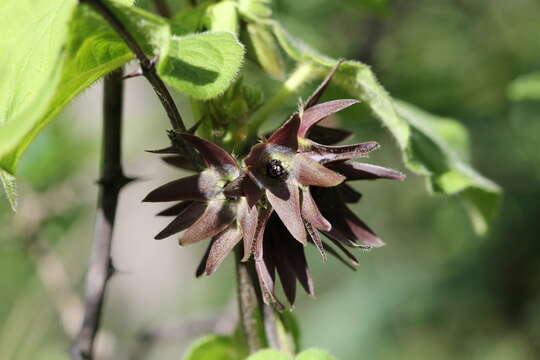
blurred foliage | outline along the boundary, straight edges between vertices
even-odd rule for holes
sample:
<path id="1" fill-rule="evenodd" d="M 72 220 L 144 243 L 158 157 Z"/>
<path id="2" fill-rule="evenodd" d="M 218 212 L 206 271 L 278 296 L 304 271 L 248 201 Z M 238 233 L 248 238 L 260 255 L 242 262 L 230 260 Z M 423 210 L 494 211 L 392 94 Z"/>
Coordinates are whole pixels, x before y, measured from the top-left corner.
<path id="1" fill-rule="evenodd" d="M 365 196 L 356 210 L 389 245 L 362 255 L 358 272 L 352 273 L 332 259 L 324 265 L 314 250 L 309 254 L 318 293 L 316 301 L 302 297 L 294 310 L 302 331 L 302 348 L 317 347 L 329 350 L 338 359 L 449 359 L 540 359 L 540 244 L 538 240 L 540 205 L 540 102 L 522 94 L 520 77 L 540 71 L 540 4 L 534 0 L 449 0 L 435 1 L 275 0 L 274 14 L 294 33 L 325 53 L 368 62 L 391 94 L 443 118 L 459 119 L 470 132 L 469 142 L 461 144 L 465 158 L 470 146 L 474 167 L 506 189 L 500 214 L 486 238 L 477 239 L 468 223 L 464 206 L 455 198 L 427 197 L 423 180 L 411 174 L 405 184 L 371 183 L 354 185 Z M 34 256 L 27 245 L 34 230 L 25 224 L 39 223 L 38 234 L 63 258 L 75 289 L 79 288 L 92 230 L 94 191 L 92 185 L 96 176 L 99 115 L 91 127 L 75 119 L 86 113 L 98 113 L 94 105 L 80 101 L 67 118 L 46 129 L 30 147 L 20 169 L 21 211 L 13 216 L 6 201 L 0 201 L 0 324 L 0 359 L 61 359 L 70 341 L 60 324 L 53 297 L 40 280 Z M 198 311 L 205 312 L 221 308 L 235 289 L 231 266 L 212 277 L 195 282 L 192 278 L 202 247 L 175 249 L 186 256 L 178 267 L 171 270 L 172 264 L 153 259 L 152 268 L 130 274 L 133 286 L 148 300 L 140 278 L 155 267 L 167 270 L 172 280 L 162 277 L 155 281 L 181 283 L 184 289 L 173 294 L 147 295 L 159 298 L 160 313 L 113 281 L 111 303 L 107 310 L 105 328 L 117 336 L 113 354 L 102 359 L 121 359 L 131 351 L 137 330 Z M 383 146 L 373 157 L 376 162 L 400 169 L 400 158 L 395 143 L 365 109 L 359 107 L 344 111 L 341 122 L 355 131 L 359 140 L 378 140 Z M 131 145 L 127 168 L 135 176 L 139 171 L 157 179 L 155 161 L 141 151 L 166 139 L 157 139 Z M 133 137 L 139 139 L 167 125 L 156 102 L 150 102 L 156 121 L 126 121 Z M 177 359 L 186 348 L 184 339 L 156 346 L 147 359 Z M 259 69 L 246 63 L 251 85 L 270 93 L 280 84 L 264 79 Z M 130 224 L 129 240 L 138 239 L 141 226 L 158 229 L 160 225 L 147 219 Z M 326 98 L 344 96 L 342 90 L 332 87 Z M 129 319 L 142 314 L 151 320 L 135 323 Z M 157 168 L 166 179 L 171 172 L 165 166 Z M 142 0 L 137 4 L 153 11 L 150 1 Z M 293 99 L 282 112 L 283 116 L 296 105 Z M 46 145 L 51 141 L 63 146 L 52 149 Z M 170 3 L 179 11 L 183 3 L 175 1 Z M 150 186 L 142 187 L 139 199 Z M 459 132 L 459 126 L 444 131 Z"/>

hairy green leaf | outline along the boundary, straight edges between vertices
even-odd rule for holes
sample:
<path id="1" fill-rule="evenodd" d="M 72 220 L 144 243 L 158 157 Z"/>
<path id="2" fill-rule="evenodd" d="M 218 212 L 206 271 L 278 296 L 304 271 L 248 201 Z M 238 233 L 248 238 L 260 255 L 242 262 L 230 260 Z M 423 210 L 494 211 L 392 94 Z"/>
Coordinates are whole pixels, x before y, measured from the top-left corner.
<path id="1" fill-rule="evenodd" d="M 352 96 L 363 101 L 394 137 L 402 151 L 405 165 L 412 171 L 428 177 L 431 189 L 447 195 L 460 194 L 466 203 L 476 232 L 482 234 L 486 232 L 489 222 L 495 214 L 501 191 L 497 185 L 479 174 L 465 162 L 469 156 L 468 133 L 457 121 L 433 116 L 401 102 L 397 103 L 397 112 L 393 100 L 379 83 L 369 66 L 355 61 L 345 61 L 340 66 L 335 76 L 335 82 L 348 92 Z M 338 62 L 318 53 L 305 44 L 293 38 L 279 23 L 274 23 L 274 32 L 281 46 L 290 57 L 299 62 L 312 64 L 322 77 Z"/>
<path id="2" fill-rule="evenodd" d="M 1 181 L 5 191 L 5 193 L 13 211 L 15 212 L 17 208 L 17 195 L 15 177 L 5 171 L 0 168 L 0 181 Z"/>
<path id="3" fill-rule="evenodd" d="M 238 0 L 238 9 L 240 13 L 248 20 L 253 21 L 258 23 L 267 21 L 272 15 L 272 11 L 270 7 L 272 0 Z"/>
<path id="4" fill-rule="evenodd" d="M 207 99 L 217 96 L 225 91 L 235 78 L 243 62 L 244 48 L 232 33 L 224 32 L 207 32 L 198 34 L 171 38 L 168 52 L 159 62 L 158 71 L 160 75 L 168 84 L 185 93 L 197 99 Z"/>
<path id="5" fill-rule="evenodd" d="M 259 351 L 258 352 L 248 357 L 247 360 L 291 360 L 291 358 L 285 354 L 279 351 L 271 349 L 267 349 Z"/>
<path id="6" fill-rule="evenodd" d="M 208 7 L 206 12 L 207 24 L 208 29 L 212 31 L 225 31 L 233 33 L 237 35 L 238 33 L 239 24 L 237 8 L 237 2 L 230 0 L 224 0 L 212 5 Z"/>
<path id="7" fill-rule="evenodd" d="M 209 335 L 199 340 L 189 348 L 183 358 L 185 360 L 205 360 L 209 359 L 224 360 L 237 360 L 247 358 L 247 350 L 243 344 L 237 341 L 234 337 L 213 335 Z"/>
<path id="8" fill-rule="evenodd" d="M 36 124 L 53 96 L 60 77 L 63 60 L 63 50 L 68 34 L 68 25 L 77 0 L 18 0 L 18 1 L 0 1 L 0 13 L 3 14 L 0 24 L 0 62 L 2 66 L 2 80 L 0 84 L 0 168 L 14 175 L 16 160 L 19 155 L 18 147 L 31 133 L 35 132 Z"/>
<path id="9" fill-rule="evenodd" d="M 475 231 L 481 235 L 487 231 L 489 223 L 496 213 L 500 200 L 501 189 L 494 183 L 480 174 L 464 161 L 463 152 L 468 153 L 468 150 L 456 145 L 456 129 L 461 127 L 457 121 L 449 119 L 443 119 L 423 111 L 409 104 L 399 101 L 395 101 L 396 107 L 400 116 L 410 124 L 411 130 L 411 138 L 406 154 L 406 161 L 409 167 L 417 172 L 428 176 L 432 188 L 437 192 L 448 194 L 458 194 L 464 200 L 470 215 Z M 447 131 L 451 127 L 455 131 Z M 463 129 L 457 132 L 464 133 Z"/>
<path id="10" fill-rule="evenodd" d="M 247 29 L 251 43 L 253 44 L 254 51 L 258 61 L 261 66 L 265 71 L 276 79 L 283 80 L 285 76 L 285 68 L 281 52 L 271 31 L 264 25 L 258 24 L 248 24 Z"/>
<path id="11" fill-rule="evenodd" d="M 519 77 L 511 83 L 508 89 L 508 95 L 510 99 L 515 101 L 534 100 L 540 100 L 540 71 L 525 75 Z"/>
<path id="12" fill-rule="evenodd" d="M 307 349 L 299 354 L 296 358 L 296 360 L 335 360 L 335 358 L 325 351 L 318 349 Z"/>

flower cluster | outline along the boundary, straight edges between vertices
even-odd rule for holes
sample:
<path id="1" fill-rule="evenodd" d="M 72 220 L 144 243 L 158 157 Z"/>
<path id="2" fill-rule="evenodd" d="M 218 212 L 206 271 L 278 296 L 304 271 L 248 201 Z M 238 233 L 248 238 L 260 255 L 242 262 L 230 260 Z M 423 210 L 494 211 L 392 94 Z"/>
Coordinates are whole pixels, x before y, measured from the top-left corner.
<path id="1" fill-rule="evenodd" d="M 365 223 L 350 210 L 347 204 L 359 202 L 361 195 L 348 185 L 347 181 L 382 179 L 404 180 L 404 175 L 397 171 L 366 163 L 351 160 L 365 157 L 380 146 L 375 142 L 338 146 L 334 145 L 350 136 L 349 132 L 317 125 L 320 121 L 341 110 L 356 104 L 356 100 L 337 100 L 318 104 L 319 100 L 334 74 L 335 67 L 306 103 L 266 140 L 254 145 L 243 160 L 239 161 L 215 144 L 188 133 L 176 134 L 184 141 L 196 149 L 204 164 L 204 170 L 194 175 L 171 182 L 152 191 L 144 200 L 152 202 L 178 202 L 158 215 L 176 217 L 155 239 L 161 239 L 183 231 L 179 243 L 185 246 L 211 237 L 210 244 L 197 271 L 197 276 L 214 272 L 231 250 L 242 241 L 243 251 L 242 261 L 253 259 L 265 303 L 282 306 L 274 294 L 277 273 L 288 301 L 294 304 L 297 280 L 309 294 L 314 295 L 314 288 L 304 252 L 304 246 L 309 243 L 315 245 L 325 262 L 327 252 L 350 266 L 359 262 L 349 249 L 378 247 L 384 244 Z M 171 155 L 165 161 L 186 168 L 185 160 L 171 148 Z M 322 234 L 329 240 L 324 240 Z"/>

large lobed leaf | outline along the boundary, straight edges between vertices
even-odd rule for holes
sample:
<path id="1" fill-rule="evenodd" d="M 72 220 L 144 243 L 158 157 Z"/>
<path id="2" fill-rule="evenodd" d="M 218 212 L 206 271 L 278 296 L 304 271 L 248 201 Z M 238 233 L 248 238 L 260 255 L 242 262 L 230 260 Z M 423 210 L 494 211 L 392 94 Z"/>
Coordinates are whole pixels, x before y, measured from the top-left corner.
<path id="1" fill-rule="evenodd" d="M 364 102 L 394 137 L 403 154 L 404 162 L 407 168 L 428 178 L 431 190 L 448 195 L 460 194 L 467 206 L 475 231 L 480 234 L 486 233 L 489 222 L 493 217 L 498 206 L 501 190 L 497 185 L 479 174 L 465 162 L 468 158 L 468 136 L 466 131 L 457 121 L 436 117 L 404 103 L 394 101 L 379 83 L 369 66 L 355 61 L 344 61 L 335 75 L 335 82 L 348 92 L 352 96 Z M 325 76 L 338 61 L 320 54 L 305 44 L 292 37 L 277 21 L 273 26 L 274 33 L 281 46 L 289 56 L 298 62 L 313 64 L 314 70 Z"/>

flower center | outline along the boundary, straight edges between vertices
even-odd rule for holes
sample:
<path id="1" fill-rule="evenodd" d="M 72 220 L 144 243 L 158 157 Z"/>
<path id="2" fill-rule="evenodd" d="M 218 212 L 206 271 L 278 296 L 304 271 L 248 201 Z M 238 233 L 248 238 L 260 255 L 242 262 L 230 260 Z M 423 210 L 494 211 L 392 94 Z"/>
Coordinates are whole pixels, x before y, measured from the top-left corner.
<path id="1" fill-rule="evenodd" d="M 266 172 L 268 176 L 275 179 L 279 179 L 284 177 L 288 174 L 284 167 L 283 166 L 280 160 L 275 159 L 271 159 L 266 165 Z"/>

